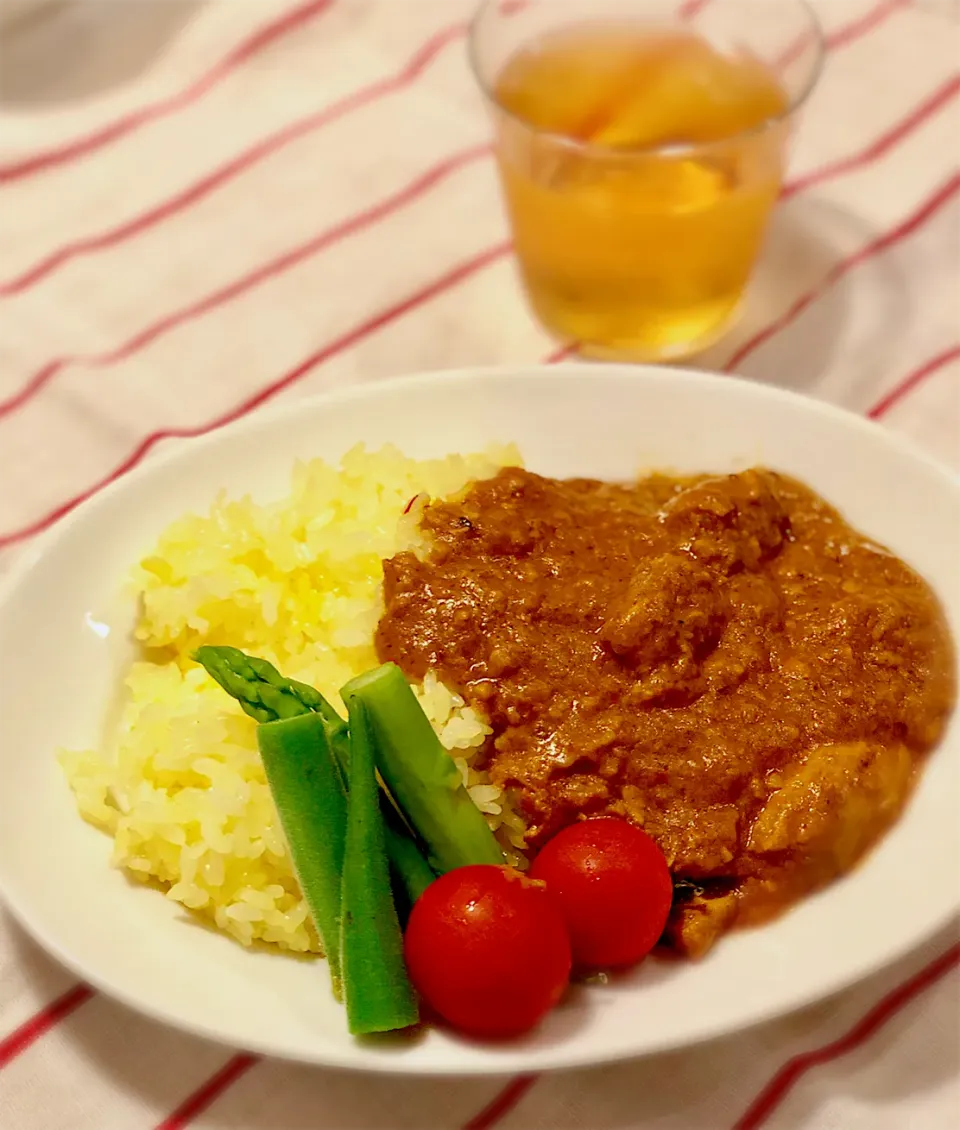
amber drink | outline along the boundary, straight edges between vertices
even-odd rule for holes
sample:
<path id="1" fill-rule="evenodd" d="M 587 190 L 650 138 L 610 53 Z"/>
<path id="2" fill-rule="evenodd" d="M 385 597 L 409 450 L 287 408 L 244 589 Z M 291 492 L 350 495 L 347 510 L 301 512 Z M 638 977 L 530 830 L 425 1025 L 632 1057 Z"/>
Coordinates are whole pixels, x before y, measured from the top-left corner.
<path id="1" fill-rule="evenodd" d="M 475 21 L 472 37 L 473 61 L 494 111 L 496 154 L 519 267 L 533 310 L 546 328 L 590 354 L 653 361 L 685 358 L 707 347 L 729 327 L 739 307 L 783 183 L 786 149 L 794 112 L 814 82 L 822 46 L 816 22 L 804 3 L 718 0 L 699 6 L 648 1 L 533 0 L 526 4 L 488 0 Z"/>

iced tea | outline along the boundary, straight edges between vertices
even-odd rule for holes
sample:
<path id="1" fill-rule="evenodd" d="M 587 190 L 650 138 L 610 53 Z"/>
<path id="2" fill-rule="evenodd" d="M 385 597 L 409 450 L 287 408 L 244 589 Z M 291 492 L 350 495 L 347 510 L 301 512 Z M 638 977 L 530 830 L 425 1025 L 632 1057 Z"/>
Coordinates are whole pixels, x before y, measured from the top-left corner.
<path id="1" fill-rule="evenodd" d="M 588 23 L 548 33 L 511 55 L 492 85 L 497 112 L 497 155 L 521 271 L 535 312 L 548 329 L 595 354 L 658 360 L 690 356 L 717 338 L 729 324 L 739 304 L 781 187 L 789 98 L 773 70 L 745 50 L 723 50 L 691 31 L 628 24 Z"/>

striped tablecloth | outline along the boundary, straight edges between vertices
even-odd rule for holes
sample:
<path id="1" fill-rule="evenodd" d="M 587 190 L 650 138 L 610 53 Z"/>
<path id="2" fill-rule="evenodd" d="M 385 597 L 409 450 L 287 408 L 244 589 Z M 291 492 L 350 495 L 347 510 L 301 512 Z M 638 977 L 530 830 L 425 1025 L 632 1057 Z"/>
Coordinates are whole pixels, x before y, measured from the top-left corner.
<path id="1" fill-rule="evenodd" d="M 414 370 L 552 358 L 556 349 L 528 316 L 518 290 L 487 144 L 488 126 L 464 63 L 465 0 L 148 0 L 49 4 L 25 15 L 4 27 L 0 107 L 0 572 L 39 534 L 81 501 L 176 437 L 198 435 L 274 401 Z M 0 914 L 0 1125 L 5 1130 L 361 1130 L 482 1127 L 608 1130 L 937 1130 L 960 1124 L 959 951 L 956 926 L 904 961 L 836 999 L 777 1023 L 707 1047 L 617 1067 L 541 1078 L 441 1081 L 368 1078 L 259 1061 L 156 1026 L 79 985 Z M 786 194 L 746 320 L 704 363 L 801 390 L 881 419 L 954 467 L 960 462 L 960 171 L 960 7 L 952 0 L 816 0 L 831 44 L 827 70 L 805 117 Z"/>

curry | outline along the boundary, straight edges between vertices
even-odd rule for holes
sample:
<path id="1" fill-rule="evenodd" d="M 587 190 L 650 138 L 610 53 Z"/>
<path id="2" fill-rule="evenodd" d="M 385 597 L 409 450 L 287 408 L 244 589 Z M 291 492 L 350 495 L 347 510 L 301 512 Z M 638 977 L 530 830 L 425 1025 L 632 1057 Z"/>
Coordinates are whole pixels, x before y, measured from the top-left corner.
<path id="1" fill-rule="evenodd" d="M 530 852 L 583 815 L 620 814 L 642 825 L 664 851 L 674 879 L 676 899 L 664 943 L 685 955 L 700 956 L 729 927 L 763 922 L 854 866 L 900 814 L 925 757 L 943 733 L 955 699 L 955 655 L 937 596 L 908 565 L 852 528 L 829 504 L 802 483 L 762 468 L 722 477 L 648 477 L 634 484 L 552 479 L 510 467 L 453 498 L 426 504 L 419 522 L 430 549 L 422 556 L 406 551 L 384 562 L 385 609 L 376 635 L 380 658 L 395 661 L 412 680 L 432 669 L 486 715 L 494 729 L 486 766 L 494 783 L 513 791 L 526 822 Z"/>

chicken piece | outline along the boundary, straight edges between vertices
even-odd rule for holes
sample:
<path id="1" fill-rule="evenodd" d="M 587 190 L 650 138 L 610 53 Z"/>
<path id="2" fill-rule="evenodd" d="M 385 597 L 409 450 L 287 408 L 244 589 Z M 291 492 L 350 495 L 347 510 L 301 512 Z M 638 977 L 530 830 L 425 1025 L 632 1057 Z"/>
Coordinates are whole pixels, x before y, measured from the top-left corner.
<path id="1" fill-rule="evenodd" d="M 642 671 L 648 671 L 665 662 L 688 661 L 710 641 L 719 635 L 724 622 L 724 602 L 711 572 L 694 559 L 679 553 L 670 553 L 641 560 L 634 569 L 626 591 L 610 605 L 601 635 L 615 653 L 629 660 Z"/>
<path id="2" fill-rule="evenodd" d="M 664 854 L 672 873 L 685 879 L 697 879 L 709 876 L 730 875 L 730 865 L 738 852 L 740 813 L 734 804 L 722 804 L 700 807 L 687 804 L 677 804 L 661 813 L 650 813 L 642 826 L 654 838 Z"/>
<path id="3" fill-rule="evenodd" d="M 907 748 L 899 744 L 881 746 L 865 742 L 819 746 L 812 750 L 796 773 L 768 798 L 752 826 L 747 843 L 748 852 L 761 856 L 789 854 L 792 867 L 805 871 L 814 886 L 849 870 L 866 850 L 898 816 L 908 796 L 913 774 L 913 761 Z"/>
<path id="4" fill-rule="evenodd" d="M 700 693 L 699 677 L 703 660 L 721 636 L 726 620 L 726 603 L 713 573 L 694 558 L 681 553 L 668 553 L 640 560 L 634 569 L 625 591 L 610 603 L 600 636 L 616 655 L 635 670 L 639 682 L 632 697 L 634 702 L 656 697 L 666 691 Z"/>
<path id="5" fill-rule="evenodd" d="M 720 894 L 698 892 L 688 899 L 674 904 L 661 943 L 682 956 L 692 959 L 701 958 L 709 951 L 720 936 L 731 928 L 737 918 L 739 910 L 739 898 L 736 890 Z"/>
<path id="6" fill-rule="evenodd" d="M 752 570 L 779 550 L 789 527 L 789 517 L 775 492 L 776 476 L 769 472 L 750 470 L 739 474 L 706 480 L 679 493 L 661 510 L 661 520 L 666 532 L 697 560 L 722 573 L 729 574 L 743 569 Z"/>

